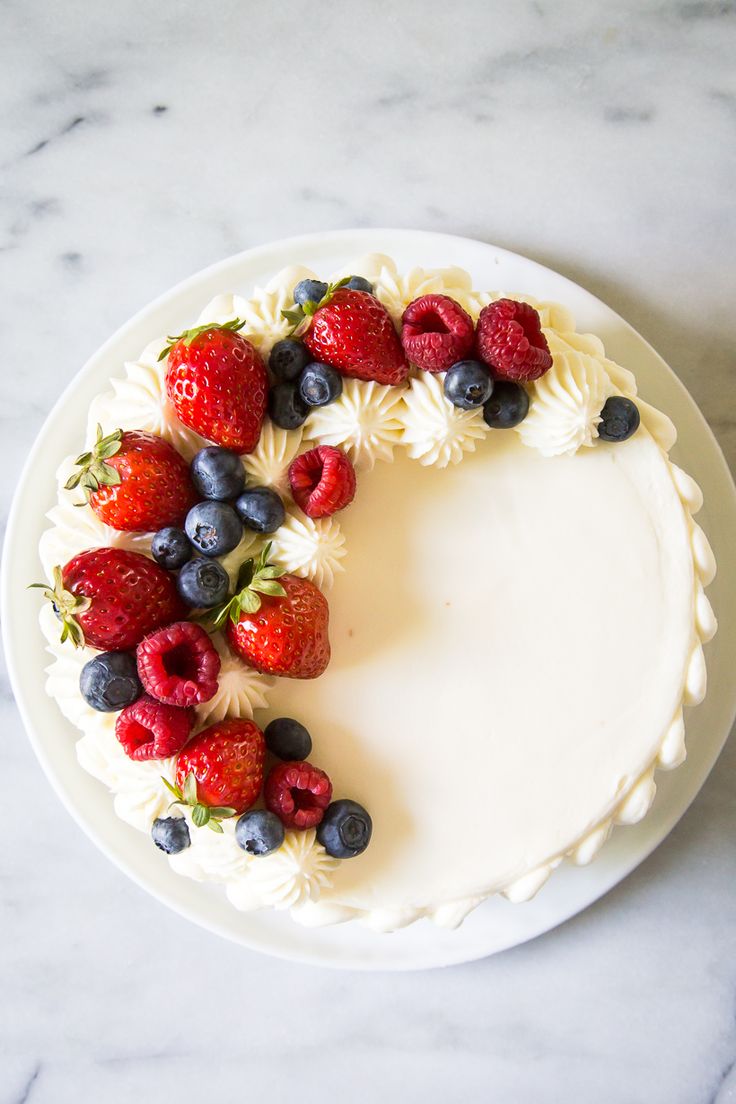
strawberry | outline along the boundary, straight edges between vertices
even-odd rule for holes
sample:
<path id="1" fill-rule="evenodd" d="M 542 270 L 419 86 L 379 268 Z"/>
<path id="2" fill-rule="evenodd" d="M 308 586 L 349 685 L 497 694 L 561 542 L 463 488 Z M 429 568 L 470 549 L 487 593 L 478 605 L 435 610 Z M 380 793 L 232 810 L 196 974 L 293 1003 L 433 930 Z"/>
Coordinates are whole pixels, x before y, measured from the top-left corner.
<path id="1" fill-rule="evenodd" d="M 396 386 L 406 379 L 409 369 L 400 340 L 390 316 L 381 302 L 370 293 L 345 287 L 346 280 L 330 287 L 319 303 L 307 302 L 293 311 L 283 313 L 298 329 L 309 318 L 309 324 L 302 338 L 315 360 L 330 364 L 344 376 Z"/>
<path id="2" fill-rule="evenodd" d="M 104 651 L 128 650 L 137 646 L 146 635 L 163 626 L 184 619 L 187 611 L 178 595 L 174 577 L 153 561 L 138 553 L 117 548 L 97 548 L 83 552 L 61 567 L 54 568 L 54 586 L 32 584 L 44 590 L 62 624 L 61 641 L 71 640 L 75 647 L 84 645 Z"/>
<path id="3" fill-rule="evenodd" d="M 330 661 L 330 647 L 328 635 L 329 609 L 327 601 L 321 592 L 310 580 L 284 574 L 283 569 L 267 564 L 271 544 L 267 544 L 257 561 L 249 560 L 242 565 L 238 578 L 236 595 L 215 614 L 215 627 L 221 627 L 227 622 L 226 634 L 232 648 L 246 664 L 261 672 L 297 679 L 313 679 L 322 674 Z"/>
<path id="4" fill-rule="evenodd" d="M 212 324 L 196 327 L 169 339 L 171 344 L 164 349 L 159 359 L 167 357 L 166 382 L 167 393 L 181 421 L 204 438 L 240 454 L 252 452 L 258 443 L 267 403 L 267 372 L 260 355 L 250 342 L 238 332 L 244 325 L 244 321 L 237 320 L 221 325 Z"/>
<path id="5" fill-rule="evenodd" d="M 96 515 L 106 524 L 118 531 L 156 531 L 167 526 L 180 526 L 189 509 L 198 501 L 190 476 L 189 466 L 172 445 L 159 436 L 146 432 L 117 430 L 106 437 L 98 424 L 96 441 L 91 451 L 81 454 L 75 462 L 79 469 L 65 484 L 67 491 L 80 487 Z"/>
<path id="6" fill-rule="evenodd" d="M 176 803 L 192 806 L 192 821 L 199 827 L 206 825 L 215 831 L 221 832 L 220 819 L 245 812 L 258 798 L 263 782 L 266 747 L 262 732 L 253 721 L 239 719 L 226 719 L 207 728 L 194 737 L 178 754 L 175 767 L 176 785 L 166 784 L 176 797 Z"/>

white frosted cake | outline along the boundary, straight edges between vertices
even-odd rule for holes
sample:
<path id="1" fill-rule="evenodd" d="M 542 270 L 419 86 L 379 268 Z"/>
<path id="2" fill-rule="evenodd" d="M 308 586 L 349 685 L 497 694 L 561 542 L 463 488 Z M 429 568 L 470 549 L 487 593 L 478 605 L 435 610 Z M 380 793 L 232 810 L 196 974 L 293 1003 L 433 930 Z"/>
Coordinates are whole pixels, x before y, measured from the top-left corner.
<path id="1" fill-rule="evenodd" d="M 683 707 L 698 704 L 707 688 L 703 645 L 715 632 L 716 622 L 704 592 L 716 569 L 707 540 L 693 519 L 703 500 L 693 480 L 668 459 L 676 432 L 668 418 L 639 399 L 633 372 L 608 360 L 598 337 L 579 333 L 564 306 L 526 301 L 537 313 L 549 359 L 530 376 L 514 375 L 530 401 L 527 415 L 510 429 L 489 425 L 485 405 L 454 406 L 446 372 L 410 364 L 397 384 L 357 378 L 338 363 L 340 396 L 303 412 L 302 424 L 289 430 L 262 414 L 254 446 L 240 449 L 248 488 L 271 487 L 284 503 L 284 521 L 267 535 L 245 525 L 239 545 L 221 558 L 235 591 L 242 561 L 266 551 L 273 579 L 309 579 L 328 601 L 331 656 L 319 675 L 276 674 L 232 649 L 234 635 L 206 623 L 221 663 L 208 698 L 189 705 L 189 740 L 225 720 L 251 721 L 258 736 L 275 718 L 295 718 L 312 736 L 309 762 L 329 777 L 331 797 L 349 799 L 370 814 L 370 842 L 353 857 L 340 857 L 317 824 L 284 820 L 283 842 L 260 855 L 244 847 L 238 815 L 264 808 L 260 785 L 246 804 L 199 824 L 204 790 L 188 802 L 174 755 L 133 758 L 120 739 L 119 714 L 93 707 L 80 692 L 80 674 L 101 648 L 60 642 L 54 609 L 46 604 L 40 620 L 52 657 L 46 689 L 79 732 L 79 764 L 109 788 L 119 817 L 145 833 L 170 816 L 184 820 L 187 844 L 165 858 L 180 875 L 221 885 L 235 909 L 287 908 L 301 924 L 320 925 L 355 919 L 387 932 L 424 917 L 451 928 L 492 893 L 520 903 L 532 897 L 564 857 L 583 865 L 595 856 L 615 824 L 630 824 L 645 816 L 655 795 L 655 770 L 676 767 L 685 757 Z M 97 428 L 160 435 L 188 462 L 209 442 L 181 420 L 166 383 L 172 340 L 163 335 L 134 362 L 121 366 L 89 411 L 87 447 L 93 450 Z M 46 576 L 88 549 L 122 549 L 150 556 L 152 532 L 111 527 L 66 484 L 75 468 L 72 456 L 60 466 L 58 499 L 39 550 Z M 356 260 L 332 280 L 358 273 L 387 310 L 398 334 L 406 308 L 426 296 L 447 297 L 473 320 L 502 295 L 473 289 L 468 274 L 456 269 L 400 274 L 389 257 L 373 255 Z M 295 324 L 293 290 L 316 274 L 292 267 L 247 298 L 223 293 L 192 325 L 233 325 L 264 361 Z M 288 475 L 295 458 L 321 446 L 346 456 L 355 472 L 354 500 L 331 513 L 309 517 Z M 618 441 L 599 436 L 606 402 L 620 396 L 637 412 L 637 427 Z M 279 762 L 270 753 L 261 769 L 264 780 Z M 500 394 L 498 371 L 486 360 L 490 383 Z M 299 335 L 320 316 L 308 307 Z M 265 587 L 266 603 L 284 601 Z"/>

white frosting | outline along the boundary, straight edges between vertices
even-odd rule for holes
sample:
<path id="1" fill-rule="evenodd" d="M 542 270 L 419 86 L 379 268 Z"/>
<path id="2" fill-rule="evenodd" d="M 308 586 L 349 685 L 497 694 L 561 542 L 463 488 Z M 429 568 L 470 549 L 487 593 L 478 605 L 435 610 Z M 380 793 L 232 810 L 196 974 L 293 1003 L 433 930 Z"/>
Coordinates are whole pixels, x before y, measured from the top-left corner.
<path id="1" fill-rule="evenodd" d="M 237 844 L 234 837 L 235 819 L 222 821 L 223 833 L 216 833 L 207 827 L 197 828 L 192 823 L 187 813 L 191 842 L 189 847 L 175 855 L 169 856 L 169 861 L 172 869 L 197 881 L 215 882 L 226 885 L 230 880 L 239 878 L 248 868 L 249 858 Z"/>
<path id="2" fill-rule="evenodd" d="M 276 684 L 276 678 L 259 673 L 243 664 L 241 660 L 233 654 L 220 634 L 214 634 L 213 639 L 221 658 L 221 666 L 218 678 L 218 688 L 214 696 L 208 701 L 196 706 L 197 721 L 202 727 L 214 724 L 228 717 L 233 718 L 253 719 L 255 712 L 268 706 L 269 697 L 273 691 Z"/>
<path id="3" fill-rule="evenodd" d="M 289 334 L 292 325 L 283 317 L 282 311 L 293 308 L 293 287 L 303 279 L 314 277 L 314 273 L 304 267 L 292 266 L 281 271 L 262 289 L 257 287 L 250 298 L 234 295 L 222 295 L 215 298 L 205 309 L 199 319 L 199 324 L 210 322 L 222 323 L 238 318 L 247 323 L 241 333 L 265 356 L 275 342 Z"/>
<path id="4" fill-rule="evenodd" d="M 289 432 L 278 427 L 267 418 L 263 426 L 259 442 L 254 451 L 243 458 L 248 487 L 261 486 L 271 487 L 283 497 L 290 495 L 288 477 L 288 467 L 299 451 L 302 440 L 302 428 Z"/>
<path id="5" fill-rule="evenodd" d="M 321 589 L 332 587 L 335 574 L 345 570 L 342 560 L 346 555 L 345 540 L 338 521 L 333 517 L 314 520 L 304 515 L 294 515 L 289 517 L 273 536 L 270 559 L 290 573 L 309 578 Z"/>
<path id="6" fill-rule="evenodd" d="M 601 420 L 601 411 L 606 399 L 616 392 L 600 360 L 586 353 L 571 351 L 554 354 L 552 367 L 541 377 L 529 386 L 531 401 L 529 413 L 516 429 L 524 444 L 539 451 L 545 457 L 574 454 L 581 446 L 591 447 L 597 437 L 597 427 Z"/>
<path id="7" fill-rule="evenodd" d="M 245 911 L 268 907 L 279 910 L 299 908 L 320 898 L 321 893 L 332 884 L 333 876 L 340 863 L 329 856 L 317 842 L 314 830 L 302 831 L 288 831 L 281 849 L 269 855 L 249 858 L 246 872 L 228 882 L 227 895 L 236 908 Z"/>
<path id="8" fill-rule="evenodd" d="M 448 402 L 443 393 L 444 374 L 423 373 L 412 379 L 408 390 L 404 392 L 402 416 L 403 430 L 401 442 L 406 448 L 409 456 L 424 465 L 435 465 L 439 468 L 458 463 L 466 452 L 474 451 L 478 442 L 488 431 L 481 410 L 468 411 L 460 410 Z"/>
<path id="9" fill-rule="evenodd" d="M 139 830 L 150 831 L 153 819 L 165 815 L 173 798 L 161 781 L 161 775 L 172 778 L 173 760 L 137 762 L 131 759 L 124 752 L 115 735 L 115 715 L 100 714 L 76 745 L 78 759 L 83 768 L 104 783 L 113 794 L 115 811 L 120 818 Z"/>
<path id="10" fill-rule="evenodd" d="M 333 280 L 354 274 L 363 276 L 373 283 L 375 295 L 383 302 L 398 324 L 407 305 L 416 298 L 430 293 L 447 295 L 453 298 L 469 311 L 474 300 L 470 276 L 463 270 L 456 267 L 428 271 L 417 266 L 405 274 L 399 273 L 395 263 L 390 257 L 380 254 L 370 254 L 357 260 L 352 269 L 344 268 L 334 275 Z"/>
<path id="11" fill-rule="evenodd" d="M 357 503 L 335 519 L 313 523 L 294 510 L 274 540 L 275 560 L 333 590 L 331 597 L 332 664 L 318 681 L 273 680 L 243 667 L 218 638 L 223 664 L 217 696 L 197 710 L 201 726 L 228 716 L 251 717 L 264 707 L 301 718 L 315 734 L 320 760 L 339 792 L 364 802 L 374 817 L 374 839 L 365 855 L 344 864 L 328 858 L 311 833 L 288 833 L 285 847 L 270 857 L 249 857 L 234 844 L 232 820 L 221 835 L 191 826 L 192 846 L 170 860 L 174 869 L 193 878 L 224 883 L 236 908 L 287 908 L 303 924 L 320 924 L 355 919 L 377 930 L 395 930 L 423 916 L 451 928 L 494 891 L 521 902 L 535 893 L 566 854 L 579 863 L 591 861 L 615 823 L 632 823 L 645 814 L 655 794 L 653 767 L 674 768 L 685 756 L 682 705 L 701 701 L 707 683 L 703 646 L 717 627 L 704 590 L 716 570 L 708 541 L 691 517 L 703 501 L 696 483 L 667 460 L 676 433 L 669 419 L 637 398 L 643 428 L 622 447 L 596 441 L 597 417 L 607 394 L 637 395 L 634 376 L 608 359 L 598 337 L 578 333 L 566 308 L 526 299 L 538 308 L 554 360 L 553 368 L 532 387 L 532 411 L 517 433 L 488 433 L 479 413 L 458 411 L 443 399 L 442 378 L 422 373 L 401 390 L 347 380 L 343 400 L 310 416 L 306 439 L 344 446 L 361 470 Z M 78 692 L 79 671 L 91 652 L 60 647 L 58 623 L 47 606 L 40 619 L 52 657 L 46 688 L 81 732 L 79 762 L 112 791 L 118 815 L 146 832 L 171 801 L 159 775 L 170 775 L 171 763 L 135 763 L 125 756 L 114 735 L 114 717 L 89 710 Z M 91 407 L 90 423 L 160 432 L 189 456 L 202 442 L 178 424 L 164 396 L 159 340 Z M 475 291 L 460 270 L 398 274 L 391 259 L 373 255 L 346 268 L 371 279 L 396 321 L 411 298 L 431 290 L 450 294 L 474 314 L 499 295 Z M 306 270 L 290 268 L 248 299 L 224 294 L 209 304 L 201 321 L 247 320 L 246 332 L 264 353 L 286 330 L 280 314 Z M 146 538 L 115 533 L 61 490 L 40 549 L 46 570 L 85 548 L 106 543 L 146 550 Z M 278 430 L 267 421 L 258 449 L 244 460 L 250 485 L 271 485 L 285 493 L 285 470 L 302 445 L 302 433 Z M 445 824 L 464 815 L 472 804 L 475 828 L 459 854 Z M 637 608 L 637 632 L 611 614 L 601 626 L 601 579 L 605 579 L 605 609 Z M 231 573 L 262 541 L 250 533 L 225 563 Z M 627 541 L 612 541 L 603 511 L 616 508 Z M 447 785 L 459 762 L 474 764 L 461 789 Z M 493 710 L 470 709 L 480 684 Z M 427 694 L 434 684 L 456 687 L 456 693 Z M 441 470 L 464 457 L 462 473 Z M 342 571 L 346 544 L 350 545 L 349 576 Z M 477 776 L 483 789 L 474 799 L 471 783 Z"/>
<path id="12" fill-rule="evenodd" d="M 371 470 L 377 460 L 391 461 L 395 446 L 401 442 L 402 434 L 403 390 L 397 387 L 383 386 L 373 381 L 367 382 L 345 378 L 342 395 L 339 400 L 327 406 L 313 410 L 304 427 L 308 438 L 322 445 L 339 446 L 347 453 L 358 471 Z"/>

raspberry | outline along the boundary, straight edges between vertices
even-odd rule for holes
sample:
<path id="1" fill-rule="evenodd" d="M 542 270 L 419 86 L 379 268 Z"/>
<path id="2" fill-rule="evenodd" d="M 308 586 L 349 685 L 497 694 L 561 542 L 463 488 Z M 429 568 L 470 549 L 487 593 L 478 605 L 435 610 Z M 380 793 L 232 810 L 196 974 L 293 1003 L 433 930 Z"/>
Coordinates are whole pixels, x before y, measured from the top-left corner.
<path id="1" fill-rule="evenodd" d="M 194 712 L 190 709 L 183 709 L 154 700 L 149 695 L 145 695 L 119 713 L 116 723 L 116 735 L 127 756 L 134 760 L 165 759 L 179 752 L 188 740 L 194 723 Z"/>
<path id="2" fill-rule="evenodd" d="M 148 694 L 167 705 L 183 707 L 191 706 L 210 700 L 217 691 L 220 658 L 207 633 L 201 626 L 188 622 L 177 622 L 146 637 L 137 648 L 137 660 L 139 676 Z"/>
<path id="3" fill-rule="evenodd" d="M 552 359 L 537 311 L 527 303 L 506 299 L 501 299 L 485 307 L 479 317 L 477 329 L 477 346 L 480 357 L 491 369 L 494 378 L 518 381 L 532 381 L 542 376 L 552 365 Z"/>
<path id="4" fill-rule="evenodd" d="M 354 468 L 346 454 L 336 447 L 328 446 L 319 446 L 297 457 L 290 465 L 288 474 L 293 497 L 305 514 L 312 518 L 327 517 L 349 505 L 355 496 L 356 480 Z"/>
<path id="5" fill-rule="evenodd" d="M 411 302 L 403 313 L 401 339 L 407 358 L 421 369 L 435 373 L 446 371 L 455 363 L 465 358 L 472 349 L 474 342 L 474 328 L 472 319 L 456 301 L 444 295 L 428 294 Z"/>
<path id="6" fill-rule="evenodd" d="M 276 814 L 287 828 L 304 829 L 316 827 L 321 821 L 332 796 L 332 785 L 326 773 L 305 761 L 290 761 L 279 764 L 272 768 L 266 780 L 264 791 L 264 800 L 267 809 Z"/>

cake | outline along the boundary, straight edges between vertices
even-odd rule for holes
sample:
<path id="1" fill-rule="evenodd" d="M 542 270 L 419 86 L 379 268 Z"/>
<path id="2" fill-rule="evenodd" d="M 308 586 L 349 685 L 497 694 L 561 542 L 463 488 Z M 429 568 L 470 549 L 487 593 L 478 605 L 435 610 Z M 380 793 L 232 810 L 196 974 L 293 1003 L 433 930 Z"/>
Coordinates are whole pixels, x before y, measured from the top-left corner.
<path id="1" fill-rule="evenodd" d="M 223 293 L 206 307 L 187 338 L 160 336 L 132 363 L 114 367 L 109 389 L 90 404 L 85 457 L 65 458 L 39 555 L 48 581 L 86 550 L 114 549 L 151 559 L 153 532 L 113 523 L 99 502 L 123 496 L 119 475 L 105 481 L 98 465 L 120 454 L 121 435 L 153 435 L 166 441 L 197 477 L 178 503 L 148 485 L 125 508 L 185 514 L 198 565 L 221 563 L 231 584 L 218 621 L 183 610 L 181 576 L 157 594 L 169 612 L 153 624 L 153 599 L 136 664 L 146 693 L 119 712 L 90 705 L 90 664 L 110 638 L 76 630 L 78 648 L 59 640 L 59 603 L 42 607 L 41 625 L 52 660 L 45 685 L 66 718 L 79 729 L 79 765 L 106 785 L 121 819 L 154 837 L 177 874 L 221 885 L 235 909 L 287 909 L 300 924 L 321 925 L 353 920 L 389 932 L 423 917 L 451 928 L 496 892 L 517 903 L 530 899 L 564 858 L 583 865 L 595 857 L 614 825 L 640 821 L 655 798 L 655 770 L 674 768 L 685 758 L 683 707 L 698 704 L 707 688 L 703 647 L 717 627 L 704 590 L 716 571 L 707 539 L 693 519 L 703 500 L 697 485 L 668 458 L 676 435 L 670 419 L 639 398 L 633 373 L 610 360 L 597 336 L 578 332 L 565 306 L 478 290 L 459 268 L 399 273 L 391 258 L 370 254 L 331 276 L 287 268 L 248 298 Z M 229 348 L 244 339 L 253 400 L 235 439 L 215 421 L 203 437 L 170 382 L 177 354 L 188 371 L 198 337 L 214 330 Z M 218 558 L 197 542 L 192 511 L 209 509 L 199 458 L 212 441 L 242 456 L 246 489 L 271 488 L 262 500 L 284 513 L 261 533 L 244 505 L 236 545 Z M 236 812 L 198 780 L 200 744 L 213 729 L 236 732 L 248 791 Z M 370 355 L 380 318 L 369 334 L 329 330 L 328 307 L 347 285 L 361 310 L 369 297 L 390 320 L 394 358 L 374 371 Z M 294 589 L 313 637 L 296 658 L 257 647 L 252 621 L 290 599 Z M 191 698 L 180 698 L 184 665 L 169 699 L 161 687 L 160 637 L 170 620 L 182 625 L 178 648 L 197 648 L 209 665 Z M 295 330 L 317 372 L 287 383 L 272 350 Z M 161 713 L 164 738 L 132 758 L 145 703 Z M 289 802 L 301 785 L 306 794 L 302 819 Z M 339 342 L 358 344 L 358 360 L 347 361 Z M 269 357 L 283 382 L 265 377 Z M 83 489 L 98 506 L 79 505 Z M 137 708 L 126 730 L 119 718 Z"/>

